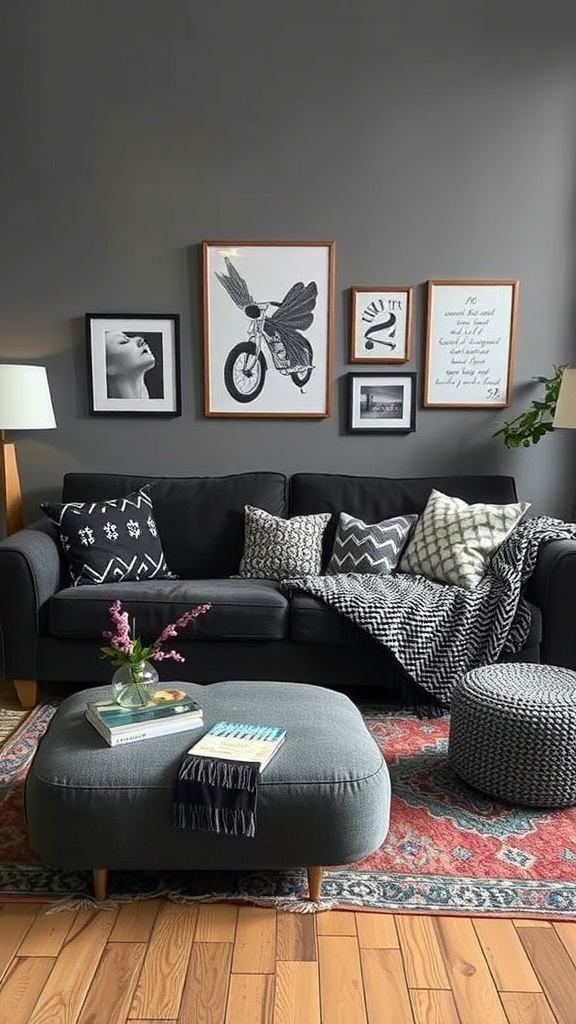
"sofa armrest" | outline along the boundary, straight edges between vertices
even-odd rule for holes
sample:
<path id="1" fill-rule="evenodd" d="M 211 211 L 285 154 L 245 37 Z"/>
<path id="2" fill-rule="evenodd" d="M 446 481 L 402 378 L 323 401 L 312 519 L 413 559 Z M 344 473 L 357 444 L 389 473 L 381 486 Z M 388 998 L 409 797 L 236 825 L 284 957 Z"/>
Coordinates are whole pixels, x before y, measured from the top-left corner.
<path id="1" fill-rule="evenodd" d="M 541 662 L 576 669 L 576 540 L 559 540 L 545 543 L 540 550 L 536 567 L 528 588 L 528 598 L 541 609 L 543 632 L 541 650 Z"/>
<path id="2" fill-rule="evenodd" d="M 61 561 L 54 528 L 47 520 L 38 522 L 0 541 L 0 623 L 2 662 L 1 667 L 3 679 L 36 679 L 38 637 L 46 617 L 46 602 L 60 588 L 61 572 Z"/>

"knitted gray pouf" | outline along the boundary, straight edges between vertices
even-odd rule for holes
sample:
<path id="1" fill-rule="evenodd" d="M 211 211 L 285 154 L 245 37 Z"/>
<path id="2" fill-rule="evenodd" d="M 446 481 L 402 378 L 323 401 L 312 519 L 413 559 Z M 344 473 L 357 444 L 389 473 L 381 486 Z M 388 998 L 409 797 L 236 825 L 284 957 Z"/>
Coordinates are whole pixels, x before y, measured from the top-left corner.
<path id="1" fill-rule="evenodd" d="M 576 672 L 560 667 L 526 663 L 507 663 L 483 667 L 470 671 L 456 685 L 453 692 L 448 756 L 451 767 L 465 782 L 490 795 L 513 803 L 541 807 L 562 807 L 576 804 Z"/>

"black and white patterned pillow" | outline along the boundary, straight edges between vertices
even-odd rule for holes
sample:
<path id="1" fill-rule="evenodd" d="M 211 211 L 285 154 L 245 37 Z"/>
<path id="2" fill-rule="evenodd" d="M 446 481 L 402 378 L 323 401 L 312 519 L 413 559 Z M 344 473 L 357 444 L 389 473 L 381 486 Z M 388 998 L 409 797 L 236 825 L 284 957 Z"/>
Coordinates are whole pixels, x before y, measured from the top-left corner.
<path id="1" fill-rule="evenodd" d="M 469 504 L 465 501 L 433 489 L 401 560 L 399 568 L 401 572 L 418 574 L 467 589 L 474 589 L 484 576 L 492 557 L 512 532 L 530 506 L 526 501 L 500 505 L 481 503 Z"/>
<path id="2" fill-rule="evenodd" d="M 319 575 L 321 570 L 322 540 L 325 528 L 331 517 L 329 513 L 297 516 L 290 519 L 279 518 L 261 509 L 248 505 L 245 508 L 245 531 L 244 548 L 238 575 L 242 577 L 280 579 L 308 575 Z"/>
<path id="3" fill-rule="evenodd" d="M 145 580 L 155 578 L 175 578 L 168 568 L 156 526 L 149 485 L 147 485 L 125 497 L 96 502 L 42 503 L 40 507 L 57 527 L 60 544 L 69 569 L 73 586 Z"/>
<path id="4" fill-rule="evenodd" d="M 375 524 L 370 524 L 341 511 L 336 532 L 333 551 L 325 573 L 332 575 L 343 573 L 370 574 L 389 574 L 395 569 L 410 533 L 418 517 L 414 514 L 394 517 Z"/>

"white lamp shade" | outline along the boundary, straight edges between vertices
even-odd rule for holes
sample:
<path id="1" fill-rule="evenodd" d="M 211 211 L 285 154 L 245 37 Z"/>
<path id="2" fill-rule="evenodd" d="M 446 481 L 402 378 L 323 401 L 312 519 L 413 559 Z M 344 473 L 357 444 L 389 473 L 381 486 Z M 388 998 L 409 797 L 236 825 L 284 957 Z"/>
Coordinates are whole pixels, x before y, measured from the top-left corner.
<path id="1" fill-rule="evenodd" d="M 47 374 L 45 367 L 33 365 L 0 364 L 0 429 L 5 430 L 34 429 L 44 429 L 56 427 Z"/>
<path id="2" fill-rule="evenodd" d="M 563 372 L 556 409 L 553 421 L 554 428 L 576 428 L 576 368 L 567 368 Z"/>

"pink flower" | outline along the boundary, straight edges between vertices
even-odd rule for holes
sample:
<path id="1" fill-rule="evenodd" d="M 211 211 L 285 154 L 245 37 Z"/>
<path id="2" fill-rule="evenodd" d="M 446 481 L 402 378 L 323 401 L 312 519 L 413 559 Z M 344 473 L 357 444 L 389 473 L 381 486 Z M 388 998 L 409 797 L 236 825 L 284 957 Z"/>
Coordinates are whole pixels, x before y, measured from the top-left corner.
<path id="1" fill-rule="evenodd" d="M 109 609 L 110 616 L 114 627 L 114 631 L 102 631 L 103 638 L 109 641 L 109 646 L 101 648 L 102 655 L 109 658 L 116 667 L 126 664 L 134 665 L 146 660 L 161 661 L 165 660 L 184 661 L 184 657 L 175 650 L 162 651 L 161 647 L 168 639 L 176 636 L 179 630 L 185 627 L 189 622 L 208 611 L 212 606 L 210 602 L 198 605 L 187 611 L 174 623 L 169 623 L 151 645 L 144 645 L 139 637 L 131 636 L 128 613 L 122 611 L 121 602 L 117 599 Z M 131 630 L 135 632 L 135 619 Z"/>

